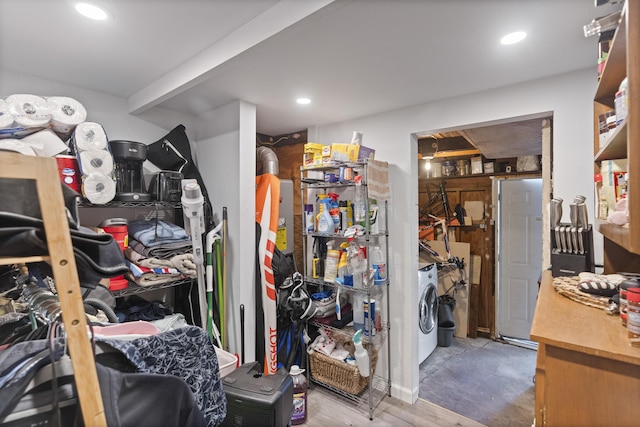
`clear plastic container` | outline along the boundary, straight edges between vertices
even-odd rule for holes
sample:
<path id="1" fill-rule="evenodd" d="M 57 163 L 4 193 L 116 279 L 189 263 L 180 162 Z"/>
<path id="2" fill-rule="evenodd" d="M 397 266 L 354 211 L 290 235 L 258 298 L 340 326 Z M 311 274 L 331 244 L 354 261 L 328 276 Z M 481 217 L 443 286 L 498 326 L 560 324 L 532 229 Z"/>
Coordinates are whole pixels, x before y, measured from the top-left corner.
<path id="1" fill-rule="evenodd" d="M 291 425 L 297 425 L 305 423 L 307 419 L 307 382 L 305 376 L 302 374 L 306 371 L 304 369 L 300 369 L 298 365 L 292 365 L 290 372 L 293 382 L 293 405 L 294 409 L 291 418 Z"/>
<path id="2" fill-rule="evenodd" d="M 382 285 L 386 283 L 387 279 L 387 270 L 385 258 L 380 246 L 376 245 L 371 248 L 370 261 L 372 267 L 375 271 L 374 278 L 374 285 Z"/>

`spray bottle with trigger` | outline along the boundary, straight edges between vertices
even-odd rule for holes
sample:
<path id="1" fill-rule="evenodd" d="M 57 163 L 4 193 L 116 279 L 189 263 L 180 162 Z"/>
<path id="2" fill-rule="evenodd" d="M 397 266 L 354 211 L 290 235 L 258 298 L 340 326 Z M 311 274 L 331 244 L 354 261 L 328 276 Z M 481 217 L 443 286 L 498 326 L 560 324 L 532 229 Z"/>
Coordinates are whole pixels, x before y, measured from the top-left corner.
<path id="1" fill-rule="evenodd" d="M 370 368 L 369 365 L 369 355 L 366 349 L 364 349 L 362 342 L 362 330 L 358 329 L 354 335 L 352 339 L 356 349 L 354 353 L 359 372 L 362 377 L 368 377 Z"/>

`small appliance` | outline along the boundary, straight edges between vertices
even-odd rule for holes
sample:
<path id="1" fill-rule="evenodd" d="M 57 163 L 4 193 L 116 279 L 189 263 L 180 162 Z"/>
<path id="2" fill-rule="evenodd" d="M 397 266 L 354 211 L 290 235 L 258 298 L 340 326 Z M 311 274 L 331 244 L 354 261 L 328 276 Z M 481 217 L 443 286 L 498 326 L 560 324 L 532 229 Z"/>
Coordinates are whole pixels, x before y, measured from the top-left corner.
<path id="1" fill-rule="evenodd" d="M 149 186 L 149 192 L 157 201 L 174 202 L 180 202 L 182 193 L 181 184 L 183 178 L 183 173 L 172 171 L 159 171 L 152 176 Z"/>
<path id="2" fill-rule="evenodd" d="M 145 144 L 137 142 L 122 140 L 111 140 L 109 144 L 115 162 L 116 194 L 115 199 L 120 201 L 135 202 L 152 200 L 152 196 L 147 192 L 144 180 L 143 164 L 146 159 L 147 152 L 147 148 Z"/>

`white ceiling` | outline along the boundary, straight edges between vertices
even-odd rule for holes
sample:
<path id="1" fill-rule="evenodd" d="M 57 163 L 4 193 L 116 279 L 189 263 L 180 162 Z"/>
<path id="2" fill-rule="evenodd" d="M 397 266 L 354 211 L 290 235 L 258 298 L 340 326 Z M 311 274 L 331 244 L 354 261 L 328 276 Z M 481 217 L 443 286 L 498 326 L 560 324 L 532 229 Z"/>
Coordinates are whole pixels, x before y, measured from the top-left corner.
<path id="1" fill-rule="evenodd" d="M 590 67 L 596 69 L 597 37 L 584 38 L 582 27 L 593 19 L 620 9 L 620 5 L 595 8 L 593 0 L 182 0 L 94 0 L 112 14 L 113 20 L 95 23 L 75 14 L 71 0 L 0 0 L 0 67 L 127 98 L 130 112 L 135 114 L 158 106 L 197 115 L 239 98 L 257 105 L 257 131 L 273 136 L 327 124 Z M 520 44 L 502 47 L 498 42 L 501 36 L 513 30 L 526 30 L 529 36 Z M 302 94 L 313 99 L 311 105 L 299 106 L 293 101 Z M 0 88 L 0 97 L 10 96 Z"/>

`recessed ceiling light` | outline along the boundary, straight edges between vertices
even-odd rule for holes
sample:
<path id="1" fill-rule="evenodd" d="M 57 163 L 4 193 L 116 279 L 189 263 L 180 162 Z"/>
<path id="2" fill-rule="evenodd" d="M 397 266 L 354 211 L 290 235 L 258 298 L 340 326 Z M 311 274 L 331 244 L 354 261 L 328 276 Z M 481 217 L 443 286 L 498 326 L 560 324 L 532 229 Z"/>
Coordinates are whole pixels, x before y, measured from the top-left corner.
<path id="1" fill-rule="evenodd" d="M 106 11 L 94 5 L 87 3 L 77 3 L 75 6 L 76 11 L 86 17 L 95 20 L 106 20 L 109 16 Z"/>
<path id="2" fill-rule="evenodd" d="M 302 105 L 306 105 L 311 103 L 311 100 L 308 98 L 298 98 L 296 101 L 297 103 Z"/>
<path id="3" fill-rule="evenodd" d="M 508 45 L 517 43 L 523 40 L 526 36 L 526 32 L 522 31 L 516 31 L 518 32 L 513 32 L 504 36 L 501 40 L 501 44 Z"/>

